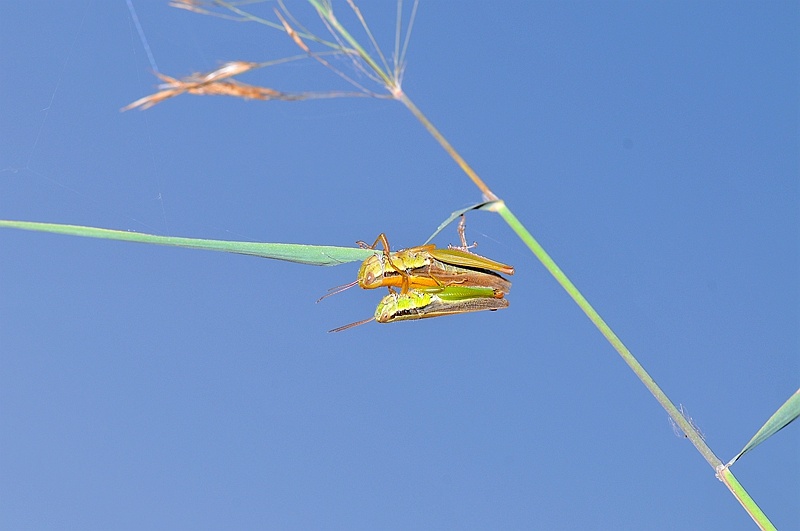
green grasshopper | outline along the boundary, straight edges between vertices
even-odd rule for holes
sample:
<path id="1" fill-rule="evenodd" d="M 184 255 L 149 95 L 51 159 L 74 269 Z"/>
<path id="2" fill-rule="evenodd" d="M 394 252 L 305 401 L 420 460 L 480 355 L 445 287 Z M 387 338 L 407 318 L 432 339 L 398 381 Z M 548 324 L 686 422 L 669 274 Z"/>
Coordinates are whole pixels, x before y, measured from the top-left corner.
<path id="1" fill-rule="evenodd" d="M 404 293 L 391 292 L 380 301 L 372 318 L 352 323 L 329 331 L 338 332 L 375 320 L 379 323 L 388 323 L 404 320 L 413 320 L 486 310 L 493 311 L 508 307 L 509 303 L 504 297 L 504 292 L 488 287 L 474 287 L 449 286 L 442 288 L 413 288 Z"/>

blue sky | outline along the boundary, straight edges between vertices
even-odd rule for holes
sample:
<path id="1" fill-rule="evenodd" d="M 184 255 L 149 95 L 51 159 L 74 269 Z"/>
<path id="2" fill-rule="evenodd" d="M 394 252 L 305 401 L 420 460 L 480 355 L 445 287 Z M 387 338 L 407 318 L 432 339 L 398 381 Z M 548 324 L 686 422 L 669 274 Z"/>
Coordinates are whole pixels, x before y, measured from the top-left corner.
<path id="1" fill-rule="evenodd" d="M 480 242 L 477 252 L 516 266 L 509 310 L 387 325 L 371 323 L 334 336 L 326 330 L 370 316 L 382 293 L 354 290 L 314 303 L 328 288 L 353 280 L 357 265 L 319 268 L 233 255 L 4 230 L 0 236 L 0 527 L 109 529 L 342 528 L 753 529 L 752 523 L 689 442 L 675 436 L 664 412 L 582 313 L 500 219 L 486 212 L 469 215 L 467 238 Z M 468 3 L 422 2 L 409 49 L 404 89 L 545 247 L 676 404 L 683 404 L 721 460 L 728 461 L 798 385 L 800 341 L 799 58 L 797 2 L 538 2 Z M 479 193 L 406 110 L 389 100 L 355 99 L 286 103 L 182 96 L 143 112 L 118 109 L 153 91 L 157 82 L 125 2 L 37 2 L 1 2 L 0 218 L 67 223 L 177 236 L 349 246 L 385 231 L 396 248 L 420 244 L 451 211 L 480 200 Z M 287 37 L 261 26 L 229 22 L 133 0 L 158 70 L 178 77 L 232 60 L 265 61 L 298 53 Z M 794 424 L 738 462 L 733 471 L 779 529 L 798 525 L 799 430 Z M 283 90 L 333 90 L 347 87 L 312 60 L 249 73 L 242 81 Z M 395 5 L 363 6 L 379 43 L 392 49 Z M 304 4 L 289 3 L 298 18 L 320 27 Z M 440 247 L 457 241 L 454 229 L 436 239 Z M 273 3 L 252 8 L 271 17 Z M 348 20 L 346 3 L 334 6 Z"/>

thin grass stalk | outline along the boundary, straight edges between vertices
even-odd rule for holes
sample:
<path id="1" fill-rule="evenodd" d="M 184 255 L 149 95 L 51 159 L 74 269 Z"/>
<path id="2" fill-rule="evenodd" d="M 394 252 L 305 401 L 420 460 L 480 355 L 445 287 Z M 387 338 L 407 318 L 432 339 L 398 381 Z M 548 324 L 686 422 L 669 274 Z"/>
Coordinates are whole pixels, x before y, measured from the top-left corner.
<path id="1" fill-rule="evenodd" d="M 773 525 L 746 491 L 705 442 L 702 436 L 677 408 L 614 332 L 544 249 L 505 204 L 494 195 L 485 183 L 435 127 L 402 91 L 398 91 L 397 99 L 403 103 L 450 155 L 487 198 L 498 201 L 497 205 L 492 209 L 500 215 L 585 313 L 666 411 L 670 417 L 683 431 L 687 437 L 716 472 L 723 470 L 726 481 L 721 475 L 717 475 L 761 529 L 774 529 Z"/>
<path id="2" fill-rule="evenodd" d="M 409 110 L 421 123 L 466 174 L 481 191 L 487 201 L 494 201 L 499 199 L 464 159 L 409 98 L 399 87 L 395 94 L 395 98 L 406 106 Z"/>
<path id="3" fill-rule="evenodd" d="M 325 6 L 318 0 L 308 0 L 317 11 L 320 16 L 326 21 L 357 51 L 360 56 L 380 78 L 387 88 L 394 92 L 393 88 L 396 87 L 395 80 L 385 72 L 380 66 L 363 48 L 359 43 L 338 21 L 330 8 Z"/>
<path id="4" fill-rule="evenodd" d="M 729 489 L 752 518 L 762 530 L 769 531 L 776 531 L 776 528 L 738 481 L 727 466 L 721 466 L 718 471 L 717 476 Z"/>
<path id="5" fill-rule="evenodd" d="M 688 438 L 715 471 L 723 482 L 761 529 L 774 529 L 773 525 L 729 470 L 708 446 L 702 436 L 677 408 L 614 332 L 532 235 L 503 202 L 499 200 L 477 174 L 435 127 L 399 88 L 394 96 L 406 106 L 455 161 L 488 199 L 497 200 L 497 205 L 492 209 L 500 215 L 585 313 L 666 411 L 672 420 L 681 428 Z"/>
<path id="6" fill-rule="evenodd" d="M 715 470 L 722 465 L 721 461 L 706 444 L 702 436 L 696 429 L 675 406 L 620 339 L 537 241 L 507 207 L 503 202 L 498 202 L 493 209 L 502 217 L 529 248 L 556 280 L 560 284 L 614 348 L 675 422 L 676 422 L 706 460 Z"/>
<path id="7" fill-rule="evenodd" d="M 216 4 L 229 10 L 241 16 L 243 21 L 255 22 L 280 31 L 285 31 L 284 25 L 256 16 L 249 12 L 240 9 L 235 5 L 223 0 L 215 0 Z M 303 39 L 308 39 L 333 49 L 339 49 L 338 44 L 321 39 L 317 36 L 307 31 L 300 31 L 299 34 Z M 217 14 L 208 12 L 208 14 L 218 16 Z"/>

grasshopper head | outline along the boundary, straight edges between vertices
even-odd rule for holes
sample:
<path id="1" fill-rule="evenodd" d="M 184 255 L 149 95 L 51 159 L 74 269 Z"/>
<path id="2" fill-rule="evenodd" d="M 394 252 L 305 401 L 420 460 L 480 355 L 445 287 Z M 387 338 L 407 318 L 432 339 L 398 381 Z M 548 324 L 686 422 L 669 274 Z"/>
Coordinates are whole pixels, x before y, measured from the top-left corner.
<path id="1" fill-rule="evenodd" d="M 363 261 L 358 273 L 358 285 L 363 289 L 373 289 L 385 285 L 383 278 L 384 276 L 384 270 L 383 255 L 374 255 Z"/>

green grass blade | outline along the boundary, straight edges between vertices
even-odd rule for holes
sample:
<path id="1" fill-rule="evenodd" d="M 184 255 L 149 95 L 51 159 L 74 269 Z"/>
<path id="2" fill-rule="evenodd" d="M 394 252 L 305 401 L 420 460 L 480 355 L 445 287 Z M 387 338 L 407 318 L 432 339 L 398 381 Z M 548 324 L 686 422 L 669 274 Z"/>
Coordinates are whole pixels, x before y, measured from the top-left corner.
<path id="1" fill-rule="evenodd" d="M 739 459 L 743 455 L 748 452 L 796 419 L 800 414 L 800 388 L 776 411 L 758 431 L 738 454 L 729 462 L 727 466 L 731 465 Z"/>
<path id="2" fill-rule="evenodd" d="M 0 220 L 0 227 L 63 234 L 86 237 L 135 242 L 243 254 L 310 265 L 329 266 L 358 261 L 362 261 L 375 252 L 368 249 L 328 246 L 296 244 L 247 242 L 162 236 L 132 232 L 73 225 L 5 220 Z"/>

